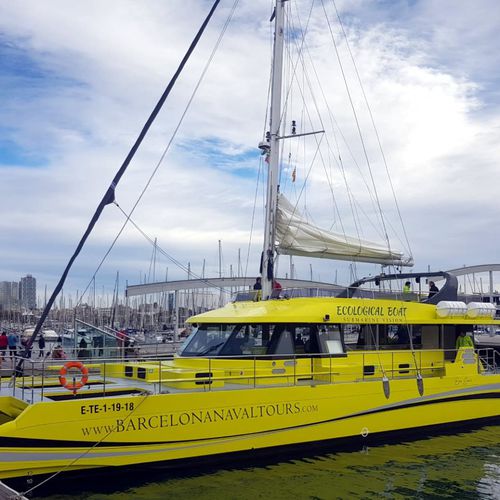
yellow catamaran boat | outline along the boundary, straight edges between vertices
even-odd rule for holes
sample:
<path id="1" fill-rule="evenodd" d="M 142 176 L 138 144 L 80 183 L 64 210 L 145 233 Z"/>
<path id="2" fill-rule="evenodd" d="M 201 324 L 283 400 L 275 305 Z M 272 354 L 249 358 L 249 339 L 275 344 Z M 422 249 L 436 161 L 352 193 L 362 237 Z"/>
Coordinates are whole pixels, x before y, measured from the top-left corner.
<path id="1" fill-rule="evenodd" d="M 478 419 L 500 417 L 500 360 L 492 349 L 453 348 L 459 331 L 471 332 L 475 324 L 499 325 L 492 317 L 495 308 L 487 304 L 464 305 L 451 301 L 429 304 L 390 299 L 350 298 L 296 298 L 233 302 L 223 308 L 190 318 L 197 325 L 178 356 L 171 360 L 113 361 L 90 365 L 87 384 L 74 395 L 69 381 L 69 391 L 59 385 L 57 367 L 36 368 L 37 376 L 18 378 L 10 396 L 0 397 L 0 478 L 5 478 L 60 471 L 161 462 L 171 462 L 234 453 L 253 453 L 258 450 L 451 424 L 456 425 Z M 346 346 L 345 333 L 357 330 L 358 345 Z M 407 346 L 408 339 L 415 339 L 411 349 Z M 80 365 L 67 370 L 81 370 Z"/>
<path id="2" fill-rule="evenodd" d="M 284 0 L 275 2 L 275 46 L 270 130 L 260 147 L 269 158 L 267 212 L 262 265 L 262 288 L 243 294 L 223 308 L 191 317 L 192 332 L 174 359 L 117 359 L 83 363 L 79 360 L 47 363 L 26 359 L 14 378 L 0 382 L 0 479 L 50 473 L 161 462 L 176 465 L 183 461 L 208 460 L 220 456 L 247 456 L 272 449 L 413 430 L 500 417 L 500 358 L 492 349 L 476 350 L 469 341 L 461 340 L 456 349 L 457 338 L 473 332 L 474 325 L 500 326 L 494 305 L 457 302 L 457 278 L 441 273 L 383 275 L 357 282 L 334 298 L 315 290 L 273 290 L 274 259 L 277 240 L 282 253 L 308 254 L 401 265 L 406 263 L 400 254 L 366 242 L 352 241 L 309 227 L 278 193 L 280 106 L 280 72 L 283 49 Z M 385 295 L 363 287 L 366 283 L 408 279 L 419 280 L 433 276 L 445 278 L 447 283 L 431 299 L 396 293 Z"/>

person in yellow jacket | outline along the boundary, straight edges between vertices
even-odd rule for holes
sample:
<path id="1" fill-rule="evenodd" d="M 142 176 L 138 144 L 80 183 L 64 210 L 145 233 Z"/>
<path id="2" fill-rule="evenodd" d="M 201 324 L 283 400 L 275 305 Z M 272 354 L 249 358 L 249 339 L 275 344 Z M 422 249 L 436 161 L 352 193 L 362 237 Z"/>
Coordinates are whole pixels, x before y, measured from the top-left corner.
<path id="1" fill-rule="evenodd" d="M 472 338 L 469 336 L 463 331 L 461 331 L 456 341 L 456 348 L 457 350 L 462 347 L 467 347 L 474 348 L 474 344 Z"/>

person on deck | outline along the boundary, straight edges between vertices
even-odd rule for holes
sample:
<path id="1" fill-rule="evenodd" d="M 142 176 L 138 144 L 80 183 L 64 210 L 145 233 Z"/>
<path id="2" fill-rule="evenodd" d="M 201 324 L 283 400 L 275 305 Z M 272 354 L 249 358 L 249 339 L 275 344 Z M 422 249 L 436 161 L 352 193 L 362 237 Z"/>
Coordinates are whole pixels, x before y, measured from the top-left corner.
<path id="1" fill-rule="evenodd" d="M 439 292 L 439 288 L 437 287 L 433 281 L 429 281 L 429 291 L 428 298 L 430 298 L 437 294 Z"/>
<path id="2" fill-rule="evenodd" d="M 407 294 L 411 293 L 411 285 L 410 281 L 406 281 L 403 287 L 403 294 Z"/>
<path id="3" fill-rule="evenodd" d="M 271 297 L 274 298 L 280 298 L 280 297 L 282 290 L 282 286 L 278 281 L 274 280 L 273 279 L 272 286 L 272 290 Z"/>
<path id="4" fill-rule="evenodd" d="M 466 331 L 461 331 L 456 341 L 456 348 L 457 350 L 461 348 L 461 347 L 474 348 L 474 344 L 472 339 L 470 336 L 466 335 Z"/>
<path id="5" fill-rule="evenodd" d="M 254 299 L 255 301 L 259 301 L 261 299 L 262 291 L 262 287 L 261 278 L 259 277 L 257 277 L 255 282 L 253 286 L 254 294 Z"/>

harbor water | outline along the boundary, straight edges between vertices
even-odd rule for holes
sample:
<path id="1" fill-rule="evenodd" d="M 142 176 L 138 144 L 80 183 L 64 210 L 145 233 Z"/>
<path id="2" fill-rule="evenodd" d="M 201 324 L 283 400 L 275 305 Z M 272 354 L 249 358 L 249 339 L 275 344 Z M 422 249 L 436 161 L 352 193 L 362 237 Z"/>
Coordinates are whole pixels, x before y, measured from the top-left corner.
<path id="1" fill-rule="evenodd" d="M 121 500 L 130 498 L 135 500 L 176 499 L 288 499 L 292 498 L 319 499 L 385 498 L 389 499 L 420 498 L 500 499 L 500 425 L 489 425 L 452 434 L 439 434 L 409 441 L 363 446 L 345 451 L 302 454 L 293 458 L 271 460 L 250 465 L 238 463 L 206 469 L 194 468 L 174 473 L 168 470 L 155 470 L 151 467 L 119 474 L 97 474 L 89 471 L 85 479 L 66 480 L 59 475 L 41 488 L 36 488 L 30 496 L 47 500 L 89 499 L 94 500 Z M 37 485 L 37 479 L 33 478 L 32 486 Z"/>

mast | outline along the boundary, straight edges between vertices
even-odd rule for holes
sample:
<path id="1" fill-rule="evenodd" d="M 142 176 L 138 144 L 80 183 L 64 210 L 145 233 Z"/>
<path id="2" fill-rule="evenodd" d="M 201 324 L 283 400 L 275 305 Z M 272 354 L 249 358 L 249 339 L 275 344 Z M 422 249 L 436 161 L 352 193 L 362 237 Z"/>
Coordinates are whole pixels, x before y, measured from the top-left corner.
<path id="1" fill-rule="evenodd" d="M 261 273 L 262 283 L 262 299 L 265 300 L 271 296 L 274 273 L 274 264 L 276 221 L 277 199 L 279 187 L 279 168 L 280 164 L 279 145 L 279 134 L 281 114 L 281 102 L 284 32 L 284 0 L 276 0 L 274 16 L 275 20 L 275 26 L 272 71 L 271 104 L 269 133 L 267 137 L 267 143 L 260 145 L 264 152 L 268 152 L 269 167 L 268 172 L 263 252 Z"/>

